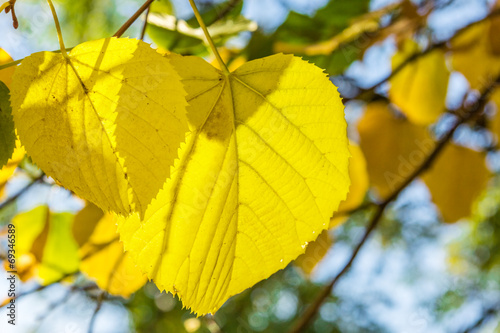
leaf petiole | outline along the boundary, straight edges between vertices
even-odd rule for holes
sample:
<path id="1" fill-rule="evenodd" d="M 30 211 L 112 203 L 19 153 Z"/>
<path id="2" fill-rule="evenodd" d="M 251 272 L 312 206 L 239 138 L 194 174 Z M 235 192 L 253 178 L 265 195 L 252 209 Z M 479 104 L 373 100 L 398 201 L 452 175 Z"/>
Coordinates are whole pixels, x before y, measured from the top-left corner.
<path id="1" fill-rule="evenodd" d="M 61 51 L 62 55 L 66 58 L 69 58 L 64 43 L 60 26 L 56 11 L 52 2 L 52 0 L 47 0 L 48 3 L 52 13 L 57 32 Z"/>
<path id="2" fill-rule="evenodd" d="M 190 3 L 196 18 L 205 35 L 210 46 L 221 68 L 226 75 L 230 73 L 226 65 L 222 59 L 213 41 L 203 20 L 200 13 L 199 12 L 195 3 L 194 0 L 189 0 Z"/>
<path id="3" fill-rule="evenodd" d="M 2 70 L 10 67 L 15 66 L 21 63 L 25 58 L 22 58 L 17 60 L 1 65 L 0 66 L 0 70 Z M 51 52 L 55 53 L 59 53 L 62 51 L 60 50 L 56 50 Z M 71 48 L 67 48 L 66 51 L 70 51 L 74 48 L 73 47 Z"/>

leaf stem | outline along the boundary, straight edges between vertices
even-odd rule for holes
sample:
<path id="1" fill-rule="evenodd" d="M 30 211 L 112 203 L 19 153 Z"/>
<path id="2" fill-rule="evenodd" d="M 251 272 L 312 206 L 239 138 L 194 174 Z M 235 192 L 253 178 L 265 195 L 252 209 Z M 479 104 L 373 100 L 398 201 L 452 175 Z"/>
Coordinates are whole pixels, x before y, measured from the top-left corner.
<path id="1" fill-rule="evenodd" d="M 2 70 L 10 67 L 15 66 L 21 63 L 25 58 L 22 58 L 17 60 L 1 65 L 0 66 L 0 70 Z M 56 51 L 51 51 L 54 53 L 61 53 L 61 50 L 54 50 Z M 72 46 L 71 48 L 67 48 L 66 51 L 70 51 L 74 48 Z"/>
<path id="2" fill-rule="evenodd" d="M 146 11 L 146 14 L 140 37 L 140 40 L 144 40 L 145 35 L 148 22 L 148 18 L 150 13 L 151 7 L 151 5 L 149 5 Z"/>
<path id="3" fill-rule="evenodd" d="M 47 0 L 48 3 L 52 13 L 56 28 L 61 51 L 62 55 L 66 58 L 69 58 L 68 54 L 67 54 L 63 39 L 62 33 L 57 15 L 52 0 Z"/>
<path id="4" fill-rule="evenodd" d="M 200 13 L 199 12 L 195 3 L 194 0 L 189 0 L 190 3 L 196 18 L 205 35 L 210 46 L 219 64 L 219 65 L 225 74 L 228 75 L 229 71 L 226 65 L 222 59 L 213 41 L 203 20 Z"/>

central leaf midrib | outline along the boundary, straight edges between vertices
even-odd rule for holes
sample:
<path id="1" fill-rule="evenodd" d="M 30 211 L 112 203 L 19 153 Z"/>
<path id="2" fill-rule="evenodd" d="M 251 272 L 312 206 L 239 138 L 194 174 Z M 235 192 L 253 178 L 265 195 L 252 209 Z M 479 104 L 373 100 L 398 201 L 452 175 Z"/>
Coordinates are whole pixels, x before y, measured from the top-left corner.
<path id="1" fill-rule="evenodd" d="M 222 93 L 225 87 L 225 81 L 221 81 L 221 88 L 217 97 L 209 112 L 207 112 L 207 116 L 201 126 L 191 133 L 193 137 L 189 150 L 186 155 L 181 158 L 181 163 L 179 171 L 173 179 L 175 181 L 173 193 L 173 197 L 168 210 L 165 221 L 165 226 L 163 229 L 163 239 L 161 251 L 159 256 L 151 273 L 152 277 L 157 275 L 161 260 L 166 251 L 167 247 L 167 227 L 170 227 L 171 223 L 171 217 L 172 217 L 177 200 L 181 184 L 181 180 L 183 177 L 186 171 L 188 163 L 190 160 L 191 156 L 195 150 L 198 140 L 199 136 L 208 120 L 215 107 L 219 101 L 222 95 Z M 204 94 L 200 94 L 200 96 Z M 217 85 L 213 86 L 216 87 Z"/>

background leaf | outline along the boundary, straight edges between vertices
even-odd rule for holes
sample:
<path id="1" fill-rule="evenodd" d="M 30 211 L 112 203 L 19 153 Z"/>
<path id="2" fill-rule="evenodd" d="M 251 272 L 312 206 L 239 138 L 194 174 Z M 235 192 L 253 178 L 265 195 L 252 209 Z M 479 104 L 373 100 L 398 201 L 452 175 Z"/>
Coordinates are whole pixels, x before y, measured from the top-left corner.
<path id="1" fill-rule="evenodd" d="M 391 86 L 389 90 L 389 96 L 392 102 L 399 107 L 409 120 L 417 124 L 426 125 L 433 124 L 446 109 L 445 101 L 448 88 L 449 72 L 446 65 L 445 58 L 445 52 L 439 49 L 431 52 L 425 56 L 407 65 L 390 80 Z M 403 51 L 395 54 L 392 60 L 393 69 L 397 67 L 416 52 L 418 52 L 418 45 L 408 45 L 415 42 L 406 40 Z"/>
<path id="2" fill-rule="evenodd" d="M 85 208 L 76 215 L 73 227 L 73 236 L 81 243 L 79 251 L 81 262 L 80 269 L 86 276 L 95 281 L 100 288 L 113 295 L 119 295 L 126 298 L 143 286 L 147 280 L 134 263 L 129 254 L 125 252 L 117 234 L 116 219 L 112 214 L 104 212 L 93 204 L 88 204 Z M 87 239 L 84 242 L 85 235 Z M 88 229 L 92 229 L 90 233 Z"/>
<path id="3" fill-rule="evenodd" d="M 5 166 L 13 154 L 16 143 L 16 138 L 9 98 L 9 90 L 5 84 L 0 80 L 0 167 Z"/>
<path id="4" fill-rule="evenodd" d="M 376 102 L 367 105 L 365 112 L 358 124 L 358 129 L 360 137 L 360 146 L 366 158 L 370 182 L 380 196 L 384 198 L 394 191 L 425 159 L 427 155 L 432 151 L 434 144 L 425 127 L 414 125 L 402 117 L 398 117 L 388 109 L 388 105 L 384 102 Z"/>
<path id="5" fill-rule="evenodd" d="M 423 179 L 430 190 L 433 202 L 436 204 L 445 222 L 454 222 L 462 218 L 470 216 L 472 209 L 472 204 L 484 190 L 491 176 L 490 172 L 485 165 L 485 154 L 471 149 L 459 146 L 454 144 L 449 144 L 428 172 L 424 174 Z"/>

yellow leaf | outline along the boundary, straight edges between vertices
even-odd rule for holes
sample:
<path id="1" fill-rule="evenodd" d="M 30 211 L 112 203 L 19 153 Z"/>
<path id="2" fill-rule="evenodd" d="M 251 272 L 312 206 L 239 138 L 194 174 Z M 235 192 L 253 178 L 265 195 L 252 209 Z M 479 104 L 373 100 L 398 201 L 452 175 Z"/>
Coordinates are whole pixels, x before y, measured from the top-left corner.
<path id="1" fill-rule="evenodd" d="M 462 218 L 470 216 L 472 204 L 485 188 L 491 175 L 485 164 L 485 155 L 486 154 L 453 144 L 449 144 L 433 164 L 430 170 L 423 175 L 423 179 L 430 191 L 433 201 L 438 207 L 445 222 L 454 222 Z"/>
<path id="2" fill-rule="evenodd" d="M 328 225 L 329 219 L 346 195 L 349 186 L 348 169 L 348 143 L 342 103 L 336 88 L 319 68 L 291 55 L 276 55 L 246 63 L 229 75 L 225 75 L 199 58 L 171 55 L 172 61 L 183 78 L 189 101 L 188 116 L 191 128 L 172 171 L 172 175 L 149 208 L 143 221 L 136 215 L 119 219 L 119 232 L 125 246 L 140 267 L 159 287 L 180 296 L 184 305 L 199 314 L 213 313 L 229 298 L 283 268 L 304 251 L 303 245 L 314 240 Z"/>
<path id="3" fill-rule="evenodd" d="M 25 151 L 18 139 L 16 142 L 16 147 L 13 154 L 4 167 L 0 169 L 0 198 L 2 198 L 5 187 L 8 181 L 14 173 L 19 163 L 21 162 L 25 155 Z"/>
<path id="4" fill-rule="evenodd" d="M 324 230 L 320 235 L 315 241 L 307 245 L 305 253 L 299 256 L 295 261 L 295 265 L 301 268 L 304 273 L 309 276 L 317 265 L 324 257 L 333 243 L 331 238 L 327 230 Z"/>
<path id="5" fill-rule="evenodd" d="M 88 242 L 94 231 L 97 225 L 104 215 L 103 211 L 92 203 L 87 203 L 83 209 L 76 214 L 72 228 L 72 233 L 75 240 L 80 247 Z"/>
<path id="6" fill-rule="evenodd" d="M 360 137 L 360 146 L 365 156 L 367 165 L 369 178 L 371 183 L 382 198 L 386 198 L 403 183 L 424 160 L 434 147 L 434 142 L 430 137 L 425 127 L 418 126 L 401 117 L 397 117 L 388 109 L 388 105 L 383 102 L 376 102 L 368 105 L 362 118 L 358 124 L 358 130 Z"/>
<path id="7" fill-rule="evenodd" d="M 77 251 L 77 246 L 71 234 L 71 226 L 73 222 L 73 215 L 69 213 L 60 213 L 54 214 L 50 212 L 47 206 L 40 206 L 30 211 L 19 214 L 12 219 L 16 229 L 16 255 L 20 257 L 28 255 L 33 256 L 36 260 L 36 274 L 41 283 L 46 285 L 58 280 L 65 275 L 77 271 L 79 262 Z"/>
<path id="8" fill-rule="evenodd" d="M 95 280 L 98 286 L 102 289 L 114 295 L 119 295 L 127 298 L 134 292 L 144 285 L 147 280 L 145 275 L 141 273 L 134 263 L 128 252 L 124 252 L 123 245 L 119 240 L 116 228 L 116 219 L 111 213 L 103 213 L 101 209 L 92 204 L 88 204 L 85 208 L 76 215 L 73 231 L 75 238 L 80 239 L 84 234 L 88 236 L 86 241 L 79 250 L 81 261 L 80 270 L 91 279 Z M 90 236 L 88 234 L 89 226 L 94 226 Z"/>
<path id="9" fill-rule="evenodd" d="M 349 178 L 352 180 L 346 200 L 340 203 L 338 210 L 341 214 L 359 207 L 363 202 L 369 187 L 369 181 L 365 157 L 360 147 L 351 141 L 349 143 L 349 148 L 351 155 L 349 162 Z M 344 215 L 339 215 L 335 214 L 330 221 L 329 228 L 333 228 L 343 223 L 348 218 Z"/>
<path id="10" fill-rule="evenodd" d="M 497 145 L 500 141 L 500 89 L 496 89 L 491 93 L 490 98 L 490 100 L 494 105 L 496 109 L 496 113 L 493 115 L 493 119 L 492 120 L 489 124 L 489 128 L 492 132 L 492 133 L 496 135 L 497 143 Z"/>
<path id="11" fill-rule="evenodd" d="M 444 50 L 438 49 L 408 64 L 390 80 L 391 85 L 389 91 L 389 96 L 392 102 L 399 107 L 409 120 L 417 124 L 427 125 L 435 122 L 445 110 L 445 103 L 450 73 L 447 68 L 445 60 Z M 416 44 L 411 40 L 406 40 L 403 51 L 395 54 L 392 61 L 394 69 L 416 52 Z"/>
<path id="12" fill-rule="evenodd" d="M 11 66 L 2 70 L 0 70 L 0 81 L 4 82 L 9 88 L 12 80 L 12 76 L 14 72 L 15 68 L 15 66 Z M 3 65 L 12 62 L 13 60 L 7 52 L 1 48 L 0 49 L 0 65 Z"/>
<path id="13" fill-rule="evenodd" d="M 500 17 L 496 16 L 492 18 L 469 28 L 463 33 L 452 40 L 452 65 L 454 69 L 462 73 L 468 80 L 472 88 L 481 91 L 495 79 L 500 73 L 500 38 L 498 38 L 498 30 L 500 27 Z"/>
<path id="14" fill-rule="evenodd" d="M 94 203 L 104 210 L 112 210 L 124 215 L 134 210 L 142 213 L 168 177 L 180 143 L 184 138 L 187 127 L 185 116 L 185 94 L 179 77 L 167 59 L 163 57 L 141 41 L 125 39 L 108 38 L 84 43 L 74 48 L 67 59 L 60 54 L 48 52 L 36 53 L 24 59 L 13 78 L 12 101 L 14 119 L 21 141 L 34 162 L 48 175 L 54 178 L 76 194 Z"/>

